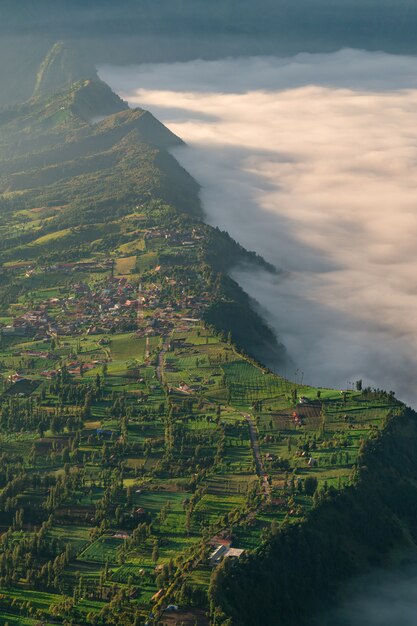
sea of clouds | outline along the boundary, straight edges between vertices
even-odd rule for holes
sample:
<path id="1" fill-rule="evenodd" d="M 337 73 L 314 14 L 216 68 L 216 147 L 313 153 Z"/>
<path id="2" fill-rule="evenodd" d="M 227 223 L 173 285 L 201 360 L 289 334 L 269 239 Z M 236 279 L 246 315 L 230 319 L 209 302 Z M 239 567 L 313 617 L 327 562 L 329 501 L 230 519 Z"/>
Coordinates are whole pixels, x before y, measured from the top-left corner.
<path id="1" fill-rule="evenodd" d="M 247 248 L 257 251 L 282 271 L 275 276 L 242 268 L 234 272 L 236 279 L 260 304 L 268 320 L 288 350 L 307 383 L 345 388 L 360 377 L 367 384 L 395 391 L 400 398 L 410 403 L 417 402 L 417 58 L 349 50 L 331 54 L 302 54 L 288 60 L 269 57 L 101 68 L 99 75 L 130 103 L 148 108 L 188 144 L 175 150 L 175 156 L 202 186 L 201 197 L 208 221 L 226 230 Z"/>
<path id="2" fill-rule="evenodd" d="M 320 615 L 311 621 L 311 626 L 414 626 L 417 622 L 417 572 L 415 564 L 390 572 L 377 570 L 346 585 L 344 589 L 345 601 L 337 608 Z"/>

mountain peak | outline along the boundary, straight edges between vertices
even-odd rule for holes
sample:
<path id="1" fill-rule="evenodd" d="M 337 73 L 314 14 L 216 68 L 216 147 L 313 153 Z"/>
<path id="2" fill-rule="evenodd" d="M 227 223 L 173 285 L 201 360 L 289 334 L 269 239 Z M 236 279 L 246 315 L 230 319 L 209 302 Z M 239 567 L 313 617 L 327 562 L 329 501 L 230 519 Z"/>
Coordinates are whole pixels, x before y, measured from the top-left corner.
<path id="1" fill-rule="evenodd" d="M 61 89 L 77 81 L 97 77 L 96 70 L 72 48 L 62 41 L 60 41 L 54 44 L 39 67 L 34 92 L 34 96 L 38 96 Z"/>

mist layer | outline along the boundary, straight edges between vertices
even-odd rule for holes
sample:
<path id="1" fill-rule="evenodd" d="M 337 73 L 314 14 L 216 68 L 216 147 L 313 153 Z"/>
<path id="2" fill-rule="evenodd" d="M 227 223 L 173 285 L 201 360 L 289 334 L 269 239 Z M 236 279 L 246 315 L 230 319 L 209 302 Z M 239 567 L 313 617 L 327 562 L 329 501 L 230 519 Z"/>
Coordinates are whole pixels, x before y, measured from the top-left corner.
<path id="1" fill-rule="evenodd" d="M 411 403 L 417 399 L 417 59 L 356 51 L 344 51 L 327 55 L 300 55 L 291 59 L 264 58 L 135 66 L 127 68 L 103 68 L 100 75 L 131 104 L 147 107 L 189 145 L 176 151 L 176 157 L 202 185 L 202 200 L 209 222 L 225 229 L 246 247 L 257 251 L 283 272 L 278 277 L 242 269 L 235 273 L 240 284 L 260 303 L 270 324 L 274 327 L 308 383 L 344 388 L 360 378 L 370 385 L 396 391 L 401 398 Z"/>
<path id="2" fill-rule="evenodd" d="M 345 587 L 345 595 L 348 599 L 344 602 L 337 609 L 321 615 L 316 619 L 312 620 L 312 626 L 415 626 L 417 619 L 417 571 L 415 565 L 391 572 L 377 571 L 354 581 Z"/>

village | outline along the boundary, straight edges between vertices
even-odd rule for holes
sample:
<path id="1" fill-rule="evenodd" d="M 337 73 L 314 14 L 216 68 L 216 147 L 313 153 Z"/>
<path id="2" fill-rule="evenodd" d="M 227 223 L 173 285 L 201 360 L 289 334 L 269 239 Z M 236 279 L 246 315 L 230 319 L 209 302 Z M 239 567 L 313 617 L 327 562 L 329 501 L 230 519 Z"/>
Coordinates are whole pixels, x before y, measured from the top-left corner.
<path id="1" fill-rule="evenodd" d="M 363 436 L 377 426 L 385 412 L 393 410 L 391 400 L 310 388 L 279 377 L 242 353 L 230 338 L 204 323 L 205 312 L 220 295 L 215 277 L 211 287 L 200 261 L 202 241 L 199 231 L 177 231 L 167 228 L 140 230 L 140 250 L 128 257 L 118 256 L 46 265 L 27 264 L 9 268 L 22 282 L 24 293 L 4 309 L 0 322 L 0 374 L 4 380 L 0 400 L 0 422 L 9 434 L 0 434 L 0 442 L 18 451 L 32 474 L 38 476 L 33 487 L 20 489 L 24 533 L 53 515 L 48 536 L 59 538 L 70 556 L 62 571 L 62 591 L 55 588 L 52 580 L 42 579 L 48 593 L 65 594 L 77 585 L 77 604 L 111 601 L 118 593 L 125 592 L 149 624 L 157 615 L 174 623 L 207 626 L 207 594 L 213 573 L 226 562 L 239 562 L 278 531 L 279 525 L 297 523 L 305 517 L 325 490 L 346 485 Z M 26 597 L 22 569 L 17 565 L 14 586 L 19 597 Z M 0 507 L 0 532 L 16 522 Z M 79 569 L 85 573 L 76 580 L 73 573 Z M 13 451 L 8 463 L 18 463 Z"/>
<path id="2" fill-rule="evenodd" d="M 321 541 L 314 522 L 324 510 L 326 533 L 339 513 L 330 502 L 348 502 L 364 463 L 363 452 L 404 409 L 392 393 L 363 387 L 360 380 L 341 390 L 306 385 L 302 353 L 295 373 L 290 357 L 258 305 L 236 280 L 237 270 L 249 268 L 257 283 L 265 271 L 275 284 L 281 270 L 206 220 L 200 186 L 174 157 L 183 142 L 144 108 L 130 108 L 90 67 L 87 75 L 78 63 L 78 49 L 86 43 L 84 26 L 104 27 L 87 6 L 90 19 L 78 22 L 75 51 L 59 40 L 34 70 L 26 100 L 0 111 L 0 518 L 0 625 L 17 626 L 232 626 L 228 605 L 252 610 L 252 588 L 259 585 L 263 598 L 251 613 L 260 624 L 269 598 L 282 594 L 292 622 L 300 605 L 299 597 L 313 596 L 325 573 L 332 575 L 340 546 L 331 533 Z M 354 505 L 344 532 L 368 533 L 378 565 L 380 532 L 385 510 L 366 525 Z M 44 55 L 52 13 L 41 27 L 46 29 L 37 53 Z M 388 542 L 406 528 L 388 525 Z M 19 37 L 19 50 L 24 56 L 31 37 Z M 4 63 L 23 69 L 22 63 L 5 53 Z M 54 7 L 65 33 L 67 23 L 61 6 Z M 342 546 L 349 561 L 357 542 Z M 322 359 L 323 350 L 317 349 L 307 359 Z M 269 558 L 281 545 L 284 558 Z M 384 457 L 373 475 L 385 473 Z M 401 488 L 391 499 L 403 503 Z M 321 545 L 333 558 L 322 559 Z M 273 624 L 285 614 L 277 610 Z"/>

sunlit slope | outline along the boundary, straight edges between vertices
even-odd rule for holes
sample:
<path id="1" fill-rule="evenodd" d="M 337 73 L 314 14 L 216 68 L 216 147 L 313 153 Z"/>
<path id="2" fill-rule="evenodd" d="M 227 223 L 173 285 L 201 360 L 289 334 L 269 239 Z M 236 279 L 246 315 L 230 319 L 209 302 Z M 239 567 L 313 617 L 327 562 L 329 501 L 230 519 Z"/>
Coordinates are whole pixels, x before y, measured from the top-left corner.
<path id="1" fill-rule="evenodd" d="M 249 353 L 274 365 L 285 359 L 285 351 L 257 312 L 253 302 L 228 275 L 229 270 L 241 263 L 254 263 L 270 271 L 276 271 L 258 256 L 245 250 L 226 234 L 203 224 L 199 196 L 199 185 L 177 162 L 169 150 L 184 143 L 149 112 L 140 108 L 132 109 L 95 76 L 72 82 L 56 92 L 41 88 L 48 79 L 49 55 L 39 71 L 36 95 L 22 104 L 0 109 L 0 283 L 0 298 L 11 303 L 17 293 L 24 294 L 31 289 L 25 273 L 34 272 L 44 280 L 56 263 L 69 262 L 114 263 L 115 270 L 128 267 L 137 281 L 151 271 L 156 280 L 178 265 L 194 273 L 202 291 L 210 288 L 210 295 L 203 312 L 206 321 L 226 334 L 231 332 L 235 341 Z M 176 239 L 180 230 L 183 243 L 172 248 L 171 238 Z M 231 310 L 239 310 L 239 333 L 233 316 Z M 154 229 L 166 233 L 155 239 Z"/>
<path id="2" fill-rule="evenodd" d="M 93 222 L 115 212 L 127 212 L 136 204 L 151 196 L 179 205 L 191 213 L 199 214 L 198 186 L 166 150 L 183 142 L 155 119 L 150 113 L 140 109 L 132 110 L 101 81 L 92 79 L 74 83 L 71 87 L 54 94 L 33 98 L 27 103 L 0 111 L 0 190 L 4 208 L 18 209 L 49 205 L 61 205 L 60 220 L 69 224 L 81 220 Z"/>

